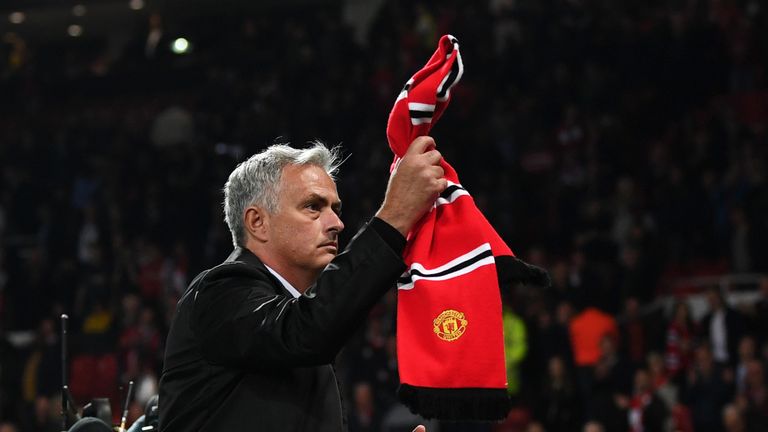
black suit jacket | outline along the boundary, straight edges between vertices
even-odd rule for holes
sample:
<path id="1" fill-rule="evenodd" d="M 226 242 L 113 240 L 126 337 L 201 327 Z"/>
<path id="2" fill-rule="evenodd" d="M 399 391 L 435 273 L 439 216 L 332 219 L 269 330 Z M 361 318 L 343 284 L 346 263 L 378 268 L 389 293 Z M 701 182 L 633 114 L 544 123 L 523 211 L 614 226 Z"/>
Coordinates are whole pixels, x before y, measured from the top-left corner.
<path id="1" fill-rule="evenodd" d="M 164 432 L 219 431 L 339 431 L 345 428 L 338 386 L 331 363 L 350 336 L 363 322 L 369 310 L 405 269 L 401 256 L 405 241 L 395 229 L 375 218 L 323 272 L 315 285 L 296 300 L 252 253 L 238 247 L 224 263 L 197 275 L 178 304 L 167 340 L 164 369 L 160 383 L 160 430 Z"/>

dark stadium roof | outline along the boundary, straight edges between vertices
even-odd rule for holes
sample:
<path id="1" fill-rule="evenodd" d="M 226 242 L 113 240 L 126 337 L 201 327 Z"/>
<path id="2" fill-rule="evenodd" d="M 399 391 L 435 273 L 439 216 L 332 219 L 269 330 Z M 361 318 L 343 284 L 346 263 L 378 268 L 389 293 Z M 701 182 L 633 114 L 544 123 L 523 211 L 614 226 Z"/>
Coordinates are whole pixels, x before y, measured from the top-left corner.
<path id="1" fill-rule="evenodd" d="M 0 38 L 10 32 L 17 33 L 28 39 L 35 40 L 51 40 L 68 38 L 67 30 L 70 25 L 77 24 L 83 27 L 83 37 L 123 33 L 130 30 L 136 21 L 134 17 L 144 15 L 151 11 L 161 12 L 166 22 L 171 21 L 176 17 L 181 18 L 208 13 L 214 8 L 218 11 L 229 9 L 234 10 L 256 10 L 273 7 L 287 7 L 303 4 L 317 4 L 328 3 L 328 0 L 262 0 L 258 1 L 230 0 L 132 0 L 142 6 L 133 9 L 131 0 L 0 0 Z M 17 12 L 23 13 L 23 23 L 13 23 L 10 16 Z M 73 9 L 78 5 L 85 6 L 85 13 L 77 17 Z"/>

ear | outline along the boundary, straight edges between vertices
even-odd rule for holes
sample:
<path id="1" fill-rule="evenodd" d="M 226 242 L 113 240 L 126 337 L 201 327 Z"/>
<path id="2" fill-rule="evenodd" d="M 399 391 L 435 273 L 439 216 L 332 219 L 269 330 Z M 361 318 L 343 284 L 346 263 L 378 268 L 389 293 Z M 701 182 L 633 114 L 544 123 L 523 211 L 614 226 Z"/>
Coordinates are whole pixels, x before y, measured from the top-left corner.
<path id="1" fill-rule="evenodd" d="M 269 213 L 264 209 L 255 206 L 247 207 L 244 213 L 244 227 L 248 237 L 252 237 L 262 243 L 267 242 L 269 238 L 268 232 L 269 220 Z"/>

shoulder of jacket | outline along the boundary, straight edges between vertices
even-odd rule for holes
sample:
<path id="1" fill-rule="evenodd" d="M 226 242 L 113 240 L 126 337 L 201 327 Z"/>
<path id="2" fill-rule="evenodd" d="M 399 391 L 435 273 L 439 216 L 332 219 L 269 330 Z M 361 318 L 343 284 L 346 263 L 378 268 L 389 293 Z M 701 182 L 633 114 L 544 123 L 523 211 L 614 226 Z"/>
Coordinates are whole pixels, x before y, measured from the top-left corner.
<path id="1" fill-rule="evenodd" d="M 212 284 L 229 279 L 235 279 L 262 280 L 266 282 L 270 281 L 267 271 L 256 266 L 237 261 L 228 261 L 204 271 L 197 276 L 190 284 L 191 291 L 196 291 Z"/>
<path id="2" fill-rule="evenodd" d="M 244 277 L 249 278 L 261 278 L 268 279 L 266 269 L 262 268 L 240 261 L 227 261 L 212 268 L 207 271 L 203 279 L 206 282 L 212 282 L 219 279 Z"/>

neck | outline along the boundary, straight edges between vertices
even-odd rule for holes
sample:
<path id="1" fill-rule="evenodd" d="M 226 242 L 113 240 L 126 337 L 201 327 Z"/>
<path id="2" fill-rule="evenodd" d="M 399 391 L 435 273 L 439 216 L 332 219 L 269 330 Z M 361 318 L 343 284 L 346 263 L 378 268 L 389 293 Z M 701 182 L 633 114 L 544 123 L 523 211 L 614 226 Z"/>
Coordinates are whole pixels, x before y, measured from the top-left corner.
<path id="1" fill-rule="evenodd" d="M 253 247 L 253 244 L 250 244 L 245 247 L 256 256 L 264 264 L 276 272 L 295 288 L 299 292 L 303 294 L 316 280 L 319 275 L 314 272 L 310 272 L 304 269 L 298 269 L 289 267 L 280 261 L 276 260 L 270 255 L 265 253 L 261 248 Z"/>
<path id="2" fill-rule="evenodd" d="M 302 294 L 306 292 L 309 287 L 313 284 L 316 279 L 316 275 L 310 275 L 304 274 L 295 270 L 281 268 L 278 264 L 271 264 L 261 260 L 291 284 L 296 290 Z"/>

